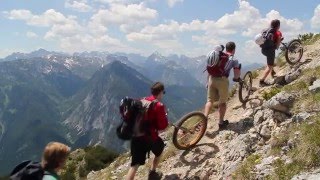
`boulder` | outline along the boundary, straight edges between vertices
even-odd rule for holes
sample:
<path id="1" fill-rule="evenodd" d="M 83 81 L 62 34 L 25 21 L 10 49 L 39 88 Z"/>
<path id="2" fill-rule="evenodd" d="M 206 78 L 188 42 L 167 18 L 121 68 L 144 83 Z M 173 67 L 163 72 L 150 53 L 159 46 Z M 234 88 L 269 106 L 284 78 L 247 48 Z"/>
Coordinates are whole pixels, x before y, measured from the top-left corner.
<path id="1" fill-rule="evenodd" d="M 308 91 L 315 92 L 313 93 L 319 92 L 320 88 L 320 79 L 317 79 L 316 82 L 315 80 L 311 86 L 310 85 L 308 89 L 310 90 Z"/>
<path id="2" fill-rule="evenodd" d="M 293 95 L 285 92 L 281 92 L 277 94 L 265 103 L 264 106 L 273 110 L 282 112 L 287 114 L 288 112 L 289 114 L 289 108 L 292 107 L 293 103 L 295 99 Z"/>

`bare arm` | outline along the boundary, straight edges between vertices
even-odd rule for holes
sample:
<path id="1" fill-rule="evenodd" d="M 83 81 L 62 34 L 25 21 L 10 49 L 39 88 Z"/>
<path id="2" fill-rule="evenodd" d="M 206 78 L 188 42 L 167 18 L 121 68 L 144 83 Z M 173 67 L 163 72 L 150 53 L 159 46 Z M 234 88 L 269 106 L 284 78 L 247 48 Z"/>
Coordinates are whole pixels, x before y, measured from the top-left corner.
<path id="1" fill-rule="evenodd" d="M 241 72 L 239 68 L 234 68 L 234 78 L 236 79 L 240 78 Z"/>

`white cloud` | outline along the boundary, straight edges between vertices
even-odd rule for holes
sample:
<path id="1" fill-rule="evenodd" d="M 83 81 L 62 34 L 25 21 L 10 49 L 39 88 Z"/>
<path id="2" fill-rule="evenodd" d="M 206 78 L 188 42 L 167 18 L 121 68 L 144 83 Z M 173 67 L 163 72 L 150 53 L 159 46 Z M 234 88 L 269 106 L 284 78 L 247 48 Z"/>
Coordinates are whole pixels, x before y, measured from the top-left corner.
<path id="1" fill-rule="evenodd" d="M 75 16 L 71 16 L 65 17 L 62 13 L 58 12 L 53 9 L 50 9 L 46 11 L 41 15 L 33 15 L 31 11 L 21 9 L 23 10 L 12 10 L 9 12 L 7 12 L 5 13 L 8 18 L 14 20 L 25 20 L 28 25 L 41 26 L 51 26 L 57 24 L 66 24 L 72 22 L 77 22 L 75 21 L 76 17 Z"/>
<path id="2" fill-rule="evenodd" d="M 185 1 L 183 0 L 167 0 L 168 2 L 169 7 L 173 7 L 176 3 Z"/>
<path id="3" fill-rule="evenodd" d="M 142 3 L 138 4 L 132 4 L 128 5 L 114 4 L 111 5 L 110 9 L 106 10 L 105 9 L 101 10 L 99 10 L 97 14 L 95 14 L 92 18 L 92 20 L 98 21 L 103 24 L 111 23 L 118 24 L 127 24 L 127 23 L 131 24 L 136 23 L 140 21 L 147 21 L 155 18 L 159 15 L 158 14 L 156 10 L 145 7 Z"/>
<path id="4" fill-rule="evenodd" d="M 106 34 L 107 30 L 106 27 L 98 24 L 89 23 L 85 24 L 80 24 L 77 22 L 75 17 L 71 16 L 66 17 L 61 13 L 51 9 L 39 15 L 35 15 L 31 12 L 27 10 L 14 10 L 6 13 L 7 17 L 10 19 L 24 20 L 28 25 L 35 26 L 44 26 L 49 28 L 44 37 L 45 40 L 52 41 L 59 43 L 61 48 L 65 51 L 71 52 L 78 51 L 102 50 L 105 51 L 123 51 L 138 52 L 138 50 L 125 45 L 120 40 L 113 38 Z M 33 37 L 35 34 L 28 32 L 28 37 Z"/>
<path id="5" fill-rule="evenodd" d="M 9 19 L 16 20 L 14 19 L 25 20 L 29 19 L 33 16 L 32 13 L 28 10 L 19 10 L 13 9 L 15 10 L 11 10 L 10 12 L 5 11 L 4 13 Z"/>
<path id="6" fill-rule="evenodd" d="M 320 29 L 320 4 L 315 8 L 314 13 L 314 15 L 311 19 L 311 27 L 314 29 Z"/>
<path id="7" fill-rule="evenodd" d="M 95 14 L 91 17 L 90 25 L 95 27 L 96 26 L 100 27 L 100 28 L 106 30 L 106 28 L 110 25 L 114 24 L 115 25 L 120 25 L 120 30 L 124 32 L 131 32 L 136 30 L 143 25 L 148 23 L 149 21 L 154 19 L 158 16 L 158 12 L 156 10 L 148 8 L 142 3 L 138 4 L 131 4 L 127 5 L 119 4 L 111 4 L 110 8 L 108 9 L 102 9 L 100 10 Z"/>
<path id="8" fill-rule="evenodd" d="M 36 38 L 39 36 L 35 33 L 30 31 L 29 30 L 26 34 L 27 37 L 30 38 Z"/>
<path id="9" fill-rule="evenodd" d="M 87 12 L 92 10 L 92 7 L 87 4 L 87 0 L 67 0 L 65 3 L 65 7 L 68 8 L 70 8 L 76 11 L 83 12 Z"/>

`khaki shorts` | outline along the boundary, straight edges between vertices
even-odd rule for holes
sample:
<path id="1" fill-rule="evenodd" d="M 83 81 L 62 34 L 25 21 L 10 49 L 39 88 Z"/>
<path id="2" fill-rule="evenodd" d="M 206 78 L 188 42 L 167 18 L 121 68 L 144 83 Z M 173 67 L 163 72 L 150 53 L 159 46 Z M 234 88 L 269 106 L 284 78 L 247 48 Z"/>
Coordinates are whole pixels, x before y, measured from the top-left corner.
<path id="1" fill-rule="evenodd" d="M 229 93 L 228 91 L 229 87 L 229 81 L 227 77 L 215 77 L 209 76 L 207 94 L 207 101 L 212 103 L 216 101 L 219 101 L 219 103 L 226 103 L 228 99 Z"/>

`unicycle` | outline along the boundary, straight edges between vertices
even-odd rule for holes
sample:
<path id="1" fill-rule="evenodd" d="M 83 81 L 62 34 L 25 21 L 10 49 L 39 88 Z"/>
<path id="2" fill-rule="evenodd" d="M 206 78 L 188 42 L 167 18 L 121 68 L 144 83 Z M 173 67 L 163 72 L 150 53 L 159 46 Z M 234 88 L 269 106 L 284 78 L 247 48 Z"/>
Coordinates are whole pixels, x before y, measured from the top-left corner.
<path id="1" fill-rule="evenodd" d="M 206 130 L 207 126 L 207 118 L 202 112 L 198 111 L 194 111 L 187 114 L 180 119 L 176 125 L 172 125 L 174 126 L 173 139 L 173 143 L 176 148 L 181 150 L 185 150 L 189 149 L 193 147 L 200 141 L 204 134 Z"/>
<path id="2" fill-rule="evenodd" d="M 285 58 L 287 62 L 291 65 L 293 65 L 300 61 L 302 57 L 303 53 L 303 47 L 301 41 L 297 39 L 294 39 L 289 42 L 290 43 L 285 43 L 281 42 L 281 43 L 283 46 L 279 48 L 285 53 Z"/>
<path id="3" fill-rule="evenodd" d="M 242 103 L 246 103 L 249 99 L 250 94 L 251 96 L 252 90 L 252 72 L 250 71 L 248 71 L 240 81 L 239 84 L 239 101 Z"/>

